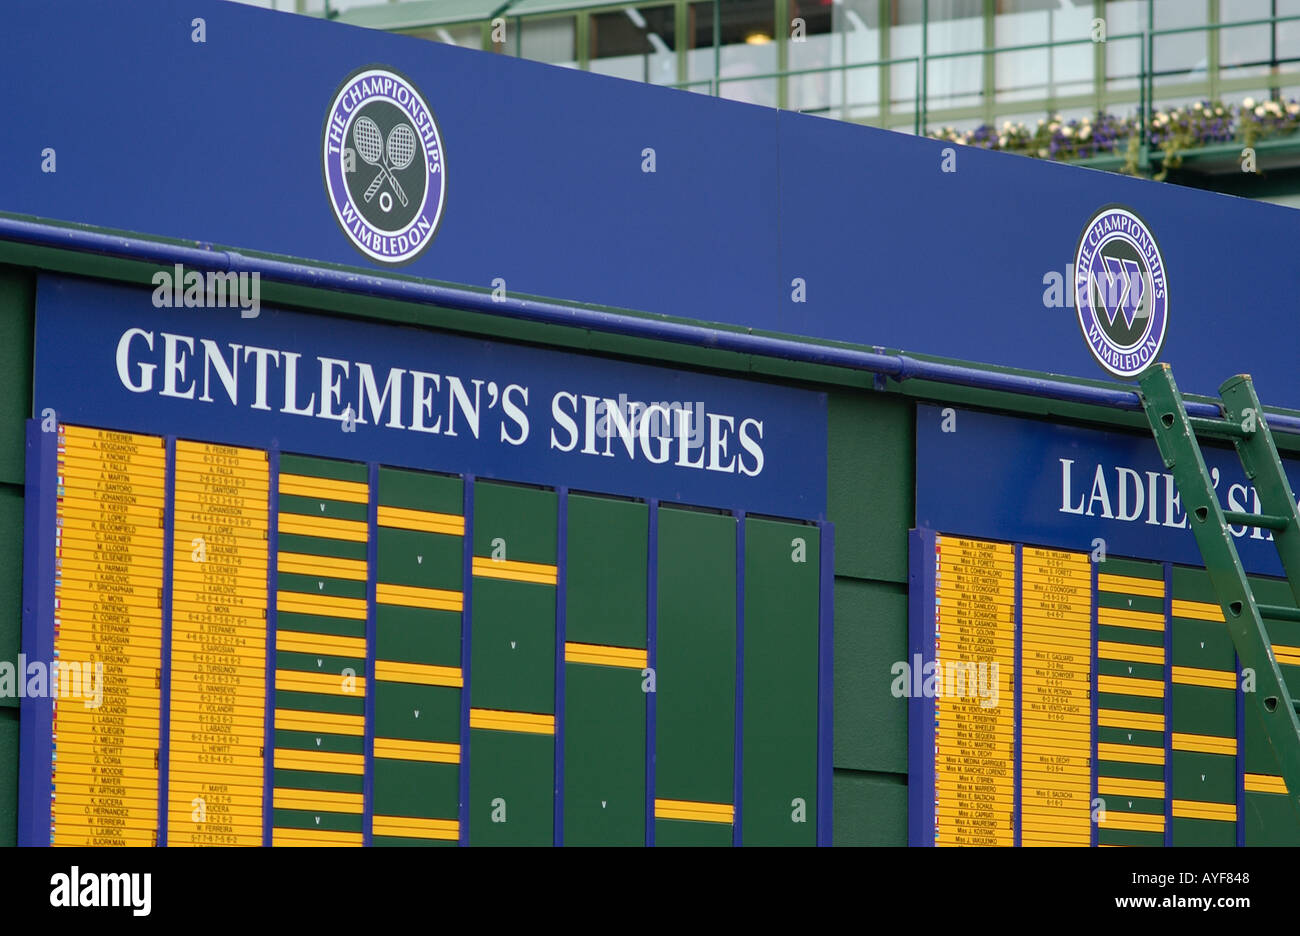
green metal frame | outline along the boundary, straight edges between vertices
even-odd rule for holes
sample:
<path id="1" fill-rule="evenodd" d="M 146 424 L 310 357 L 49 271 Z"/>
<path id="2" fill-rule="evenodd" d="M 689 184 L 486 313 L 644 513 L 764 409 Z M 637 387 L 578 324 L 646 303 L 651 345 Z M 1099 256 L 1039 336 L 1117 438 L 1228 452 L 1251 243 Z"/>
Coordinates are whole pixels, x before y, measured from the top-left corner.
<path id="1" fill-rule="evenodd" d="M 1169 366 L 1162 363 L 1148 370 L 1140 379 L 1144 407 L 1165 465 L 1170 468 L 1243 670 L 1255 674 L 1255 692 L 1244 692 L 1246 703 L 1258 712 L 1270 747 L 1288 791 L 1287 799 L 1300 819 L 1300 718 L 1274 654 L 1266 620 L 1300 622 L 1300 608 L 1258 604 L 1243 567 L 1229 528 L 1230 524 L 1270 529 L 1295 601 L 1300 605 L 1300 512 L 1251 381 L 1245 374 L 1229 379 L 1220 388 L 1223 419 L 1189 417 Z M 1198 441 L 1198 434 L 1232 442 L 1265 512 L 1258 514 L 1222 510 Z"/>

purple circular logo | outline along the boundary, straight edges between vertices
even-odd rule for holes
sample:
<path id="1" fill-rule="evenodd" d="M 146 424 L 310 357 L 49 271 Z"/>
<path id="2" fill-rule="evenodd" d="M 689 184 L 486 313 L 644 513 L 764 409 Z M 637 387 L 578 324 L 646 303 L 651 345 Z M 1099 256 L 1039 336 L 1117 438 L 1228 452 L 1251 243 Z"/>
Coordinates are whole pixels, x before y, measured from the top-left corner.
<path id="1" fill-rule="evenodd" d="M 322 146 L 324 182 L 335 219 L 352 244 L 370 259 L 389 266 L 409 263 L 424 251 L 437 233 L 445 202 L 446 178 L 445 156 L 437 121 L 428 103 L 410 80 L 391 69 L 372 65 L 349 76 L 334 94 L 325 119 Z"/>
<path id="2" fill-rule="evenodd" d="M 1168 288 L 1165 265 L 1156 240 L 1144 222 L 1129 208 L 1113 205 L 1099 210 L 1085 227 L 1077 247 L 1074 266 L 1074 297 L 1080 328 L 1095 359 L 1108 373 L 1121 378 L 1135 378 L 1159 357 L 1168 330 Z"/>

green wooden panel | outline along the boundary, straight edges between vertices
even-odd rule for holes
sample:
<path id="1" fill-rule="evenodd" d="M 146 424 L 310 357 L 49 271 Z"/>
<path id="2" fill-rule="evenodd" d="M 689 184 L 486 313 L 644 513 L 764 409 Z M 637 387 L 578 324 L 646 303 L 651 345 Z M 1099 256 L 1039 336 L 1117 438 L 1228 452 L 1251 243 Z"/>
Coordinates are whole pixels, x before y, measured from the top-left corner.
<path id="1" fill-rule="evenodd" d="M 281 474 L 296 474 L 336 480 L 365 483 L 368 481 L 368 469 L 366 464 L 284 453 L 280 455 L 279 470 Z"/>
<path id="2" fill-rule="evenodd" d="M 277 768 L 273 772 L 273 786 L 278 789 L 297 789 L 355 793 L 362 792 L 364 779 L 359 775 L 355 775 Z"/>
<path id="3" fill-rule="evenodd" d="M 441 611 L 385 605 L 376 605 L 376 639 L 375 658 L 379 660 L 433 664 L 460 668 L 461 663 L 461 612 Z"/>
<path id="4" fill-rule="evenodd" d="M 657 655 L 656 678 L 656 798 L 732 804 L 733 793 L 736 643 L 735 520 L 730 516 L 667 508 L 659 510 Z"/>
<path id="5" fill-rule="evenodd" d="M 555 586 L 477 578 L 473 585 L 471 664 L 471 698 L 473 707 L 537 713 L 554 713 L 555 638 Z"/>
<path id="6" fill-rule="evenodd" d="M 733 844 L 733 833 L 731 824 L 667 819 L 656 819 L 655 824 L 655 841 L 657 847 L 725 847 Z"/>
<path id="7" fill-rule="evenodd" d="M 457 819 L 459 798 L 459 765 L 380 758 L 374 758 L 373 814 L 379 816 L 402 816 L 426 818 Z"/>
<path id="8" fill-rule="evenodd" d="M 564 837 L 565 845 L 644 845 L 646 812 L 645 766 L 646 734 L 646 695 L 642 690 L 642 675 L 638 669 L 572 663 L 566 664 L 565 685 Z"/>
<path id="9" fill-rule="evenodd" d="M 892 695 L 890 668 L 895 662 L 908 660 L 908 597 L 904 585 L 837 578 L 834 587 L 834 767 L 906 775 L 908 768 L 908 699 Z"/>
<path id="10" fill-rule="evenodd" d="M 470 744 L 470 782 L 469 833 L 471 845 L 551 845 L 554 837 L 554 736 L 472 729 Z"/>
<path id="11" fill-rule="evenodd" d="M 344 678 L 343 673 L 345 669 L 351 669 L 358 678 L 365 678 L 365 659 L 355 657 L 324 655 L 277 650 L 275 666 L 279 669 L 316 673 L 325 673 L 338 675 L 340 680 Z M 364 691 L 358 690 L 357 696 L 364 696 Z"/>
<path id="12" fill-rule="evenodd" d="M 461 515 L 463 511 L 463 483 L 460 477 L 382 467 L 378 474 L 378 503 L 387 506 L 449 514 Z"/>
<path id="13" fill-rule="evenodd" d="M 324 596 L 366 599 L 366 583 L 353 580 L 293 573 L 277 573 L 276 589 L 281 592 L 319 595 Z"/>
<path id="14" fill-rule="evenodd" d="M 838 846 L 905 846 L 908 840 L 907 787 L 905 777 L 887 774 L 878 774 L 836 769 L 833 778 L 834 807 L 833 812 L 833 843 Z"/>
<path id="15" fill-rule="evenodd" d="M 458 536 L 378 527 L 377 532 L 377 582 L 425 588 L 433 588 L 460 592 L 463 587 L 463 539 Z"/>
<path id="16" fill-rule="evenodd" d="M 1247 792 L 1245 818 L 1247 845 L 1300 845 L 1300 823 L 1285 796 L 1274 794 Z M 1265 738 L 1263 724 L 1257 708 L 1248 703 L 1245 707 L 1245 773 L 1280 776 L 1280 768 Z"/>
<path id="17" fill-rule="evenodd" d="M 1172 798 L 1200 802 L 1223 803 L 1236 803 L 1236 779 L 1235 756 L 1182 751 L 1173 751 L 1172 756 Z"/>
<path id="18" fill-rule="evenodd" d="M 460 709 L 461 690 L 453 687 L 429 686 L 376 680 L 375 686 L 375 737 L 450 743 L 459 743 Z"/>
<path id="19" fill-rule="evenodd" d="M 276 631 L 305 632 L 354 637 L 365 637 L 365 621 L 361 620 L 281 611 L 277 612 Z"/>
<path id="20" fill-rule="evenodd" d="M 276 809 L 273 812 L 273 827 L 285 829 L 311 829 L 325 831 L 361 832 L 363 817 L 359 814 L 329 812 L 324 810 L 319 811 Z"/>
<path id="21" fill-rule="evenodd" d="M 474 487 L 474 556 L 493 557 L 495 539 L 504 542 L 505 555 L 495 557 L 513 561 L 552 564 L 556 562 L 557 538 L 557 496 L 554 491 L 481 481 Z"/>
<path id="22" fill-rule="evenodd" d="M 1164 843 L 1163 833 L 1142 831 L 1099 828 L 1097 837 L 1098 845 L 1149 847 L 1161 847 Z"/>
<path id="23" fill-rule="evenodd" d="M 828 395 L 828 519 L 836 524 L 835 574 L 906 584 L 908 567 L 907 531 L 914 525 L 915 409 L 913 402 L 875 393 L 843 392 Z"/>
<path id="24" fill-rule="evenodd" d="M 32 391 L 32 354 L 34 330 L 34 309 L 35 279 L 28 271 L 8 267 L 0 269 L 0 441 L 0 483 L 19 485 L 23 483 L 25 467 L 25 420 L 43 408 L 38 403 L 33 410 Z M 20 525 L 3 527 L 8 531 L 22 530 Z"/>
<path id="25" fill-rule="evenodd" d="M 368 504 L 287 494 L 278 494 L 278 509 L 280 513 L 363 522 L 368 519 Z"/>
<path id="26" fill-rule="evenodd" d="M 277 729 L 274 733 L 274 745 L 276 749 L 317 751 L 356 754 L 364 754 L 364 740 L 361 736 L 324 732 L 293 731 Z"/>
<path id="27" fill-rule="evenodd" d="M 761 845 L 816 845 L 819 599 L 820 557 L 817 527 L 763 520 L 747 520 L 745 527 L 745 568 L 742 815 L 742 843 Z"/>
<path id="28" fill-rule="evenodd" d="M 566 640 L 574 642 L 642 648 L 646 646 L 645 626 L 648 552 L 648 507 L 642 503 L 576 495 L 568 497 L 566 581 Z"/>
<path id="29" fill-rule="evenodd" d="M 275 708 L 293 711 L 308 711 L 341 714 L 359 715 L 364 714 L 364 694 L 359 692 L 354 695 L 346 696 L 294 691 L 275 690 Z"/>
<path id="30" fill-rule="evenodd" d="M 1236 663 L 1235 649 L 1225 623 L 1212 622 L 1174 617 L 1172 623 L 1172 665 L 1224 671 L 1231 673 L 1235 671 Z"/>
<path id="31" fill-rule="evenodd" d="M 295 534 L 280 533 L 277 540 L 279 553 L 298 553 L 317 556 L 362 560 L 367 559 L 367 543 L 356 542 Z"/>
<path id="32" fill-rule="evenodd" d="M 15 846 L 17 842 L 17 817 L 19 749 L 19 713 L 17 708 L 0 709 L 0 764 L 9 765 L 4 769 L 0 769 L 0 846 Z"/>
<path id="33" fill-rule="evenodd" d="M 1223 738 L 1236 738 L 1236 694 L 1233 690 L 1175 684 L 1172 688 L 1172 731 Z"/>
<path id="34" fill-rule="evenodd" d="M 0 660 L 16 662 L 20 648 L 22 615 L 23 525 L 24 502 L 21 488 L 0 485 L 0 546 Z M 0 707 L 19 708 L 20 701 L 14 696 L 0 696 Z M 0 832 L 3 832 L 5 817 L 0 806 Z"/>
<path id="35" fill-rule="evenodd" d="M 1172 822 L 1172 841 L 1175 846 L 1208 846 L 1231 847 L 1236 845 L 1236 823 L 1233 822 L 1175 817 Z"/>
<path id="36" fill-rule="evenodd" d="M 458 847 L 458 841 L 450 840 L 412 838 L 373 835 L 371 840 L 374 847 Z"/>

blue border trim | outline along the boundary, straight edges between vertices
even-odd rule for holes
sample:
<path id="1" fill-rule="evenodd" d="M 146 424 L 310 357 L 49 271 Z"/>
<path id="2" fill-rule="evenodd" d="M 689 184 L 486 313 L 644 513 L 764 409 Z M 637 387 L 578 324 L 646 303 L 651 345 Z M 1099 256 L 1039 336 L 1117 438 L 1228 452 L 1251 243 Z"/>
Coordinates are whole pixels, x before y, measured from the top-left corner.
<path id="1" fill-rule="evenodd" d="M 923 685 L 924 667 L 934 661 L 935 554 L 936 534 L 929 529 L 913 529 L 909 534 L 908 662 L 908 670 L 911 684 L 906 687 L 908 722 L 908 785 L 909 845 L 934 847 L 935 719 L 934 699 L 925 699 L 916 689 Z"/>
<path id="2" fill-rule="evenodd" d="M 1089 806 L 1090 847 L 1097 847 L 1099 843 L 1099 829 L 1094 805 L 1099 798 L 1099 770 L 1098 753 L 1099 733 L 1098 716 L 1099 704 L 1098 644 L 1099 634 L 1099 562 L 1090 561 L 1091 577 L 1090 648 L 1090 792 Z"/>
<path id="3" fill-rule="evenodd" d="M 266 625 L 267 631 L 265 701 L 265 728 L 263 770 L 263 847 L 271 847 L 273 839 L 274 763 L 274 731 L 276 696 L 275 681 L 276 661 L 278 534 L 278 489 L 280 453 L 274 444 L 266 450 L 268 462 L 267 579 Z"/>
<path id="4" fill-rule="evenodd" d="M 648 499 L 647 605 L 646 631 L 647 643 L 647 667 L 655 676 L 655 692 L 644 693 L 646 697 L 646 746 L 645 769 L 646 821 L 646 846 L 651 847 L 655 845 L 656 744 L 657 740 L 657 679 L 658 547 L 659 536 L 658 531 L 659 499 Z"/>
<path id="5" fill-rule="evenodd" d="M 57 527 L 57 432 L 42 432 L 39 419 L 26 420 L 23 576 L 23 610 L 18 680 L 25 683 L 25 655 L 31 651 L 38 659 L 53 661 L 54 576 L 56 555 L 54 546 Z M 53 752 L 53 698 L 34 699 L 21 695 L 19 702 L 18 806 L 17 845 L 24 846 L 50 846 L 52 836 L 51 807 Z"/>
<path id="6" fill-rule="evenodd" d="M 818 680 L 818 766 L 817 839 L 818 846 L 829 846 L 833 844 L 833 819 L 834 671 L 833 658 L 834 636 L 834 523 L 824 521 L 821 525 L 821 543 Z"/>
<path id="7" fill-rule="evenodd" d="M 733 770 L 733 848 L 743 845 L 743 776 L 744 754 L 743 720 L 744 698 L 744 655 L 746 516 L 743 510 L 734 510 L 732 514 L 736 524 L 735 555 L 735 615 L 736 637 Z"/>
<path id="8" fill-rule="evenodd" d="M 559 487 L 557 491 L 557 581 L 555 619 L 555 693 L 554 710 L 555 714 L 554 793 L 554 844 L 561 847 L 564 843 L 565 742 L 566 665 L 565 660 L 567 602 L 567 557 L 568 487 Z"/>
<path id="9" fill-rule="evenodd" d="M 1237 675 L 1235 691 L 1235 727 L 1237 742 L 1236 769 L 1236 796 L 1237 818 L 1236 843 L 1238 847 L 1246 847 L 1246 795 L 1244 783 L 1246 768 L 1245 698 L 1242 688 L 1242 671 L 1241 662 L 1234 648 L 1234 669 Z"/>
<path id="10" fill-rule="evenodd" d="M 1023 750 L 1022 688 L 1024 671 L 1023 650 L 1023 545 L 1017 542 L 1013 547 L 1013 628 L 1013 664 L 1015 668 L 1012 674 L 1014 682 L 1013 735 L 1013 807 L 1012 812 L 1013 834 L 1013 845 L 1019 847 L 1022 843 L 1022 814 L 1023 792 L 1022 760 Z"/>
<path id="11" fill-rule="evenodd" d="M 475 476 L 466 473 L 462 476 L 463 492 L 463 514 L 464 528 L 462 548 L 462 629 L 461 670 L 462 674 L 460 741 L 458 833 L 458 844 L 463 847 L 469 846 L 470 741 L 472 604 L 473 582 L 472 567 L 474 535 L 473 529 Z"/>
<path id="12" fill-rule="evenodd" d="M 170 742 L 170 702 L 172 651 L 172 606 L 175 557 L 175 506 L 176 436 L 167 436 L 164 441 L 165 449 L 163 576 L 162 593 L 159 686 L 160 695 L 158 751 L 157 755 L 158 773 L 159 809 L 156 844 L 162 847 L 168 845 L 168 821 Z"/>
<path id="13" fill-rule="evenodd" d="M 377 519 L 379 476 L 379 464 L 368 463 L 368 489 L 367 522 L 368 526 L 366 598 L 367 602 L 365 676 L 364 722 L 362 846 L 367 847 L 373 845 L 374 788 L 374 748 L 376 711 L 375 686 L 377 631 L 377 597 L 378 527 Z"/>
<path id="14" fill-rule="evenodd" d="M 1173 598 L 1173 564 L 1166 561 L 1163 565 L 1165 591 L 1164 606 L 1165 621 L 1164 642 L 1164 658 L 1165 690 L 1163 704 L 1165 727 L 1164 737 L 1165 757 L 1164 773 L 1165 789 L 1164 805 L 1165 813 L 1164 843 L 1166 847 L 1173 846 L 1173 752 L 1172 745 L 1173 723 L 1173 693 L 1172 670 L 1173 628 L 1172 604 Z"/>

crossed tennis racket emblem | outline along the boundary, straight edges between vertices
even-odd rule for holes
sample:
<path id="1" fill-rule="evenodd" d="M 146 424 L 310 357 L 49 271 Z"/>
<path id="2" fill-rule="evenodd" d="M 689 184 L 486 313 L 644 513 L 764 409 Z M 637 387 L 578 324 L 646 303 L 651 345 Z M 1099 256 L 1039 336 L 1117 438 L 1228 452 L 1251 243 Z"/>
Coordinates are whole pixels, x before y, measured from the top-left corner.
<path id="1" fill-rule="evenodd" d="M 393 173 L 409 168 L 415 156 L 416 140 L 413 128 L 407 123 L 400 123 L 391 129 L 385 142 L 378 125 L 369 117 L 361 116 L 356 121 L 353 132 L 357 150 L 364 162 L 372 166 L 378 166 L 379 171 L 364 193 L 364 200 L 369 203 L 386 180 L 403 207 L 408 206 L 408 197 Z"/>

